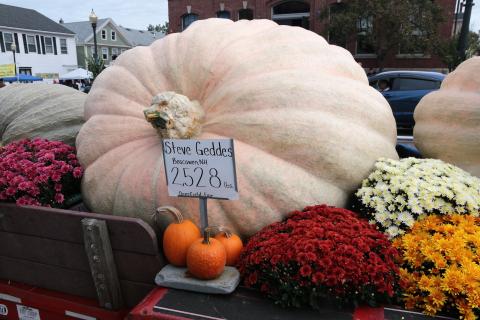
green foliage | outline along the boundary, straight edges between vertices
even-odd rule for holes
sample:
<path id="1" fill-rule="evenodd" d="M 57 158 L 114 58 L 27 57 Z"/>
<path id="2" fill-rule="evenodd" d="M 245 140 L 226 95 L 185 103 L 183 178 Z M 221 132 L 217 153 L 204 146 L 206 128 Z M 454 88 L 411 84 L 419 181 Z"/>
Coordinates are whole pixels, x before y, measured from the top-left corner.
<path id="1" fill-rule="evenodd" d="M 454 70 L 462 61 L 458 51 L 458 35 L 456 37 L 439 42 L 435 48 L 435 52 L 448 67 L 450 71 Z M 480 31 L 477 33 L 470 31 L 468 35 L 466 54 L 466 60 L 474 56 L 479 52 L 480 48 Z"/>
<path id="2" fill-rule="evenodd" d="M 159 24 L 154 26 L 155 25 L 150 24 L 148 25 L 147 30 L 150 31 L 160 32 L 166 34 L 168 33 L 169 23 L 168 21 L 163 24 Z"/>
<path id="3" fill-rule="evenodd" d="M 341 3 L 335 4 L 321 15 L 321 19 L 327 22 L 326 32 L 330 35 L 330 39 L 334 38 L 336 42 L 346 43 L 361 38 L 363 45 L 376 55 L 380 67 L 383 67 L 383 61 L 388 54 L 407 53 L 426 53 L 432 51 L 439 41 L 438 30 L 439 25 L 443 20 L 443 13 L 441 7 L 431 0 L 352 0 L 347 3 Z"/>
<path id="4" fill-rule="evenodd" d="M 93 56 L 89 56 L 87 60 L 87 67 L 90 72 L 92 72 L 93 77 L 93 81 L 105 68 L 105 67 L 103 59 L 98 59 L 100 58 L 95 59 Z"/>

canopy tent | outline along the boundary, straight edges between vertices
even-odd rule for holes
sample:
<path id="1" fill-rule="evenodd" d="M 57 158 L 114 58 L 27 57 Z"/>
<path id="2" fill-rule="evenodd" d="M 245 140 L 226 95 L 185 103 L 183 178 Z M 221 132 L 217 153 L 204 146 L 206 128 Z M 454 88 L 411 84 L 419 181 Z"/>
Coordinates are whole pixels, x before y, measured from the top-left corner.
<path id="1" fill-rule="evenodd" d="M 89 79 L 93 78 L 93 76 L 91 72 L 86 70 L 82 68 L 78 68 L 78 69 L 71 71 L 63 75 L 58 79 L 63 80 L 78 80 Z"/>
<path id="2" fill-rule="evenodd" d="M 40 81 L 44 80 L 40 77 L 33 76 L 31 75 L 23 74 L 19 74 L 16 76 L 10 77 L 6 77 L 0 78 L 5 82 L 16 82 L 18 76 L 18 81 L 23 82 Z"/>

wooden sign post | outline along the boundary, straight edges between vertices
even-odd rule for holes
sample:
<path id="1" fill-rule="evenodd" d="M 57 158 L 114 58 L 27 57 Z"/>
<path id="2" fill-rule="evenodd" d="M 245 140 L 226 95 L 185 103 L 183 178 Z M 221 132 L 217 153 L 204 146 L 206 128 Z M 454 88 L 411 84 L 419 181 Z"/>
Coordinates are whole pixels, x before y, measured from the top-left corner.
<path id="1" fill-rule="evenodd" d="M 163 154 L 169 196 L 186 197 L 197 197 L 200 201 L 200 221 L 202 233 L 208 225 L 208 220 L 207 199 L 211 198 L 215 199 L 230 200 L 238 199 L 238 193 L 235 164 L 234 144 L 232 139 L 201 140 L 169 139 L 163 139 Z"/>

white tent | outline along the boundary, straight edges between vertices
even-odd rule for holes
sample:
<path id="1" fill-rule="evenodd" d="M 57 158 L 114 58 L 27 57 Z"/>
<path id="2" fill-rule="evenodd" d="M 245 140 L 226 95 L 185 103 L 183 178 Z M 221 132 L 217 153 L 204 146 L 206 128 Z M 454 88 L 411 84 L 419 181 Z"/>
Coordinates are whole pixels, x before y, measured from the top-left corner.
<path id="1" fill-rule="evenodd" d="M 60 80 L 75 80 L 88 79 L 93 78 L 92 73 L 82 68 L 78 68 L 78 69 L 71 71 L 61 76 L 60 75 Z"/>

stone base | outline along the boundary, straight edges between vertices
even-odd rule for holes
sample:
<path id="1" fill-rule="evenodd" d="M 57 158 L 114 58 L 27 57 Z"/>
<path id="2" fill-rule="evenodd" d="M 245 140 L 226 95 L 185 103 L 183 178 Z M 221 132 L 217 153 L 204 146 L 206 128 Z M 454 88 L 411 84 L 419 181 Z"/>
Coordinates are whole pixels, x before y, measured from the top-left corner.
<path id="1" fill-rule="evenodd" d="M 154 282 L 159 286 L 197 292 L 215 294 L 231 294 L 236 288 L 240 281 L 240 276 L 239 272 L 236 268 L 227 266 L 222 274 L 219 278 L 211 280 L 199 280 L 187 275 L 187 268 L 179 268 L 169 264 L 162 269 L 157 275 Z"/>

